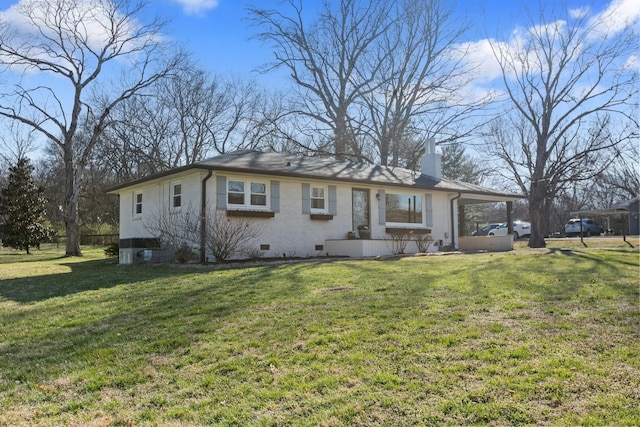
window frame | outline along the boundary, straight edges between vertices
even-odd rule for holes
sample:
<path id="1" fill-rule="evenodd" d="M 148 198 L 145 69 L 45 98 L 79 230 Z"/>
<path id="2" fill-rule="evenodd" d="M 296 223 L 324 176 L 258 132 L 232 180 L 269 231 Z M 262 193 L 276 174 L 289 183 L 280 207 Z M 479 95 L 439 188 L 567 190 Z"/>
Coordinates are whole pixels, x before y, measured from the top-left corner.
<path id="1" fill-rule="evenodd" d="M 181 181 L 174 181 L 176 182 L 171 182 L 170 187 L 170 202 L 171 210 L 177 211 L 181 209 L 182 207 L 182 196 L 183 194 L 182 189 L 182 185 Z M 180 191 L 177 195 L 175 191 L 176 186 L 180 186 Z M 175 203 L 176 201 L 176 197 L 180 198 L 179 199 L 180 204 L 177 207 Z"/>
<path id="2" fill-rule="evenodd" d="M 309 201 L 310 213 L 329 213 L 328 204 L 328 192 L 329 194 L 328 186 L 318 185 L 311 184 L 309 188 Z M 313 208 L 313 200 L 323 200 L 323 208 Z M 314 197 L 314 189 L 321 189 L 323 194 L 322 198 L 318 197 Z"/>
<path id="3" fill-rule="evenodd" d="M 244 181 L 233 179 L 228 179 L 226 185 L 226 190 L 227 206 L 246 206 L 246 182 Z M 242 204 L 232 203 L 230 199 L 231 194 L 238 194 L 242 195 Z M 233 183 L 238 183 L 242 184 L 242 191 L 231 191 L 230 186 Z"/>
<path id="4" fill-rule="evenodd" d="M 385 195 L 385 225 L 388 227 L 426 227 L 427 217 L 427 213 L 426 198 L 425 194 L 420 193 L 416 193 L 398 192 L 394 193 L 386 192 Z M 420 198 L 420 204 L 421 208 L 420 213 L 420 222 L 394 222 L 389 220 L 389 213 L 390 211 L 387 204 L 389 200 L 390 196 L 401 196 L 412 198 Z"/>
<path id="5" fill-rule="evenodd" d="M 226 200 L 228 209 L 232 210 L 236 209 L 255 210 L 268 210 L 270 202 L 270 185 L 269 181 L 264 180 L 232 178 L 228 177 L 226 185 Z M 229 198 L 229 193 L 236 194 L 242 194 L 243 200 L 243 204 L 232 203 Z M 230 186 L 232 182 L 243 183 L 243 191 L 241 192 L 237 191 L 229 192 Z M 264 186 L 264 193 L 257 192 L 253 193 L 253 185 L 256 184 Z M 264 204 L 253 204 L 253 196 L 260 196 L 264 198 Z"/>
<path id="6" fill-rule="evenodd" d="M 258 207 L 263 209 L 267 209 L 268 205 L 268 186 L 267 182 L 251 181 L 250 179 L 248 189 L 248 202 L 251 207 Z M 264 198 L 264 204 L 254 204 L 253 199 L 254 195 L 259 197 Z M 253 189 L 254 184 L 259 185 L 264 187 L 264 192 L 254 192 Z"/>
<path id="7" fill-rule="evenodd" d="M 135 218 L 139 218 L 142 216 L 143 212 L 143 191 L 134 191 L 133 194 L 133 213 L 132 211 L 134 219 Z M 138 202 L 138 198 L 139 196 L 140 200 Z"/>

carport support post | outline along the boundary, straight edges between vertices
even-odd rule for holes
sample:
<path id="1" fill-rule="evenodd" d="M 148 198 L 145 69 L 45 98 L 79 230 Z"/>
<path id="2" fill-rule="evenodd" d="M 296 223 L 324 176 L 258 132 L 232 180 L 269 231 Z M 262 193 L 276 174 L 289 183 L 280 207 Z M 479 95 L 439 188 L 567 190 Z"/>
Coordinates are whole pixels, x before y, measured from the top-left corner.
<path id="1" fill-rule="evenodd" d="M 623 237 L 623 241 L 633 248 L 635 246 L 629 242 L 627 242 L 626 237 L 626 226 L 631 224 L 630 223 L 629 221 L 630 215 L 625 224 L 625 216 L 623 213 L 621 216 L 622 231 Z"/>
<path id="2" fill-rule="evenodd" d="M 580 213 L 578 217 L 579 218 L 580 230 L 580 240 L 584 247 L 588 247 L 587 246 L 584 241 L 583 236 L 583 225 L 582 216 Z"/>
<path id="3" fill-rule="evenodd" d="M 513 234 L 512 213 L 513 202 L 511 201 L 507 201 L 506 204 L 506 211 L 507 216 L 506 220 L 507 220 L 507 232 L 508 236 Z"/>
<path id="4" fill-rule="evenodd" d="M 465 228 L 466 224 L 465 217 L 465 205 L 459 205 L 458 208 L 459 232 L 458 230 L 459 236 L 465 236 Z"/>

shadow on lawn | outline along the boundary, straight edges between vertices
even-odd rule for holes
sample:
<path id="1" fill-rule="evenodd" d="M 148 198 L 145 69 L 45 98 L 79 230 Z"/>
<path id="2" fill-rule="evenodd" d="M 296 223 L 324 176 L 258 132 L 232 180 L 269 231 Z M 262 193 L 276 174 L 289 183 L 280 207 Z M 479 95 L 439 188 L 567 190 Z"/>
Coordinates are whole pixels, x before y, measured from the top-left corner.
<path id="1" fill-rule="evenodd" d="M 625 265 L 635 267 L 640 266 L 640 262 L 626 261 L 609 256 L 603 256 L 604 253 L 617 255 L 618 254 L 627 254 L 631 252 L 627 249 L 618 249 L 596 250 L 597 251 L 580 249 L 574 250 L 554 248 L 550 248 L 546 255 L 562 255 L 590 260 L 600 265 L 609 267 L 614 269 Z M 640 261 L 637 257 L 635 261 Z"/>
<path id="2" fill-rule="evenodd" d="M 32 276 L 0 280 L 0 295 L 5 298 L 20 303 L 30 303 L 92 290 L 96 290 L 156 278 L 184 274 L 184 271 L 177 269 L 145 266 L 123 267 L 101 259 L 67 263 L 63 262 L 55 264 L 68 268 L 69 272 L 56 273 L 37 276 Z M 66 257 L 56 257 L 49 260 L 66 259 Z"/>
<path id="3" fill-rule="evenodd" d="M 23 263 L 51 261 L 68 258 L 64 255 L 49 256 L 48 254 L 42 254 L 34 250 L 31 254 L 27 255 L 23 252 L 14 252 L 12 253 L 4 250 L 0 257 L 0 265 L 5 264 L 9 264 L 18 262 Z"/>
<path id="4" fill-rule="evenodd" d="M 306 273 L 318 265 L 313 261 L 295 264 L 217 269 L 212 268 L 147 265 L 121 266 L 97 260 L 60 264 L 69 268 L 70 272 L 7 280 L 0 284 L 0 295 L 17 302 L 27 303 L 123 286 L 122 290 L 91 294 L 87 297 L 61 299 L 47 304 L 46 320 L 30 309 L 9 313 L 0 323 L 20 323 L 25 330 L 25 336 L 3 346 L 0 367 L 8 383 L 15 381 L 40 383 L 54 379 L 75 365 L 79 376 L 83 366 L 95 364 L 103 374 L 77 381 L 78 387 L 93 391 L 106 387 L 125 389 L 147 380 L 140 366 L 145 366 L 154 358 L 176 351 L 189 357 L 196 363 L 199 358 L 216 358 L 215 353 L 206 344 L 216 345 L 218 337 L 237 329 L 235 316 L 255 318 L 257 332 L 260 323 L 295 322 L 296 316 L 280 317 L 279 310 L 321 313 L 329 299 L 337 307 L 354 304 L 365 305 L 366 310 L 386 310 L 390 322 L 413 301 L 421 301 L 432 292 L 437 273 L 426 270 L 418 277 L 414 271 L 404 273 L 402 263 L 336 262 L 340 274 L 333 277 Z M 535 273 L 541 266 L 528 263 L 528 257 L 500 257 L 473 270 L 473 275 L 507 271 L 517 287 L 520 273 Z M 542 287 L 529 277 L 524 285 L 529 293 L 543 295 L 544 300 L 571 298 L 575 296 L 577 283 L 548 283 Z M 576 258 L 577 267 L 586 271 L 598 263 L 607 263 L 613 275 L 620 260 L 601 260 L 597 255 L 567 254 Z M 359 283 L 361 274 L 374 275 L 393 265 L 389 282 L 382 284 L 378 281 Z M 191 345 L 195 342 L 203 342 L 203 349 Z M 468 268 L 457 273 L 468 274 Z"/>
<path id="5" fill-rule="evenodd" d="M 631 300 L 636 298 L 635 284 L 618 281 L 620 269 L 639 266 L 632 258 L 618 256 L 623 254 L 627 255 L 631 252 L 625 249 L 605 250 L 574 250 L 553 248 L 544 253 L 533 257 L 507 256 L 495 260 L 478 268 L 478 274 L 491 274 L 495 272 L 509 272 L 509 278 L 512 283 L 543 300 L 549 302 L 573 299 L 584 287 L 590 287 L 594 280 L 602 280 L 604 286 L 609 288 Z M 539 274 L 540 280 L 535 279 Z"/>
<path id="6" fill-rule="evenodd" d="M 277 265 L 247 268 L 227 269 L 219 276 L 214 269 L 167 266 L 142 266 L 122 267 L 104 264 L 104 260 L 68 264 L 72 272 L 61 274 L 10 280 L 0 284 L 0 293 L 7 298 L 24 303 L 44 300 L 124 285 L 123 289 L 78 298 L 72 297 L 51 302 L 47 310 L 47 319 L 27 309 L 9 313 L 0 323 L 31 323 L 25 336 L 3 346 L 0 369 L 7 380 L 40 383 L 54 378 L 70 365 L 94 363 L 108 373 L 82 381 L 80 385 L 94 391 L 106 387 L 127 388 L 146 380 L 139 366 L 146 364 L 148 358 L 177 351 L 188 352 L 193 342 L 199 341 L 202 334 L 208 342 L 221 328 L 232 327 L 226 323 L 238 312 L 257 310 L 258 315 L 269 318 L 273 306 L 291 306 L 305 285 L 301 277 L 306 270 L 314 267 L 313 263 L 282 267 Z M 261 286 L 268 280 L 271 286 Z"/>

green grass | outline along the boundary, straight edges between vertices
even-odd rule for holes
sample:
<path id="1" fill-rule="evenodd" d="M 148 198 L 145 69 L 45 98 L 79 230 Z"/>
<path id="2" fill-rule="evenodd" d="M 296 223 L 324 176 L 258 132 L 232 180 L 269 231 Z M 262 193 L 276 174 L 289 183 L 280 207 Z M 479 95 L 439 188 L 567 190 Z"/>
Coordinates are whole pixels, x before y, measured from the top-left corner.
<path id="1" fill-rule="evenodd" d="M 385 425 L 632 425 L 640 424 L 639 283 L 639 252 L 633 249 L 576 250 L 518 250 L 510 253 L 411 257 L 382 261 L 328 260 L 226 268 L 161 266 L 120 266 L 103 257 L 101 249 L 85 249 L 85 258 L 63 258 L 60 251 L 46 250 L 27 256 L 3 249 L 0 255 L 0 426 L 38 425 L 290 425 L 294 426 Z"/>

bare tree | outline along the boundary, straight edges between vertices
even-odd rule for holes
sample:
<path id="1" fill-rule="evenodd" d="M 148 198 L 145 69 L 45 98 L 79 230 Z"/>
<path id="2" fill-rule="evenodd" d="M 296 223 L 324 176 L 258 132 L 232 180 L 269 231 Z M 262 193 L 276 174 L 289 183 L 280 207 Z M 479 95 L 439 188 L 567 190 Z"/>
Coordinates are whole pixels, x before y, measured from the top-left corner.
<path id="1" fill-rule="evenodd" d="M 290 12 L 252 8 L 253 22 L 262 30 L 257 36 L 275 47 L 275 61 L 264 69 L 286 68 L 300 92 L 293 101 L 292 113 L 304 118 L 300 127 L 308 130 L 297 134 L 303 138 L 297 140 L 302 149 L 388 165 L 398 166 L 405 162 L 410 164 L 419 153 L 425 140 L 437 134 L 440 143 L 454 141 L 470 134 L 474 127 L 467 118 L 490 100 L 490 94 L 479 98 L 463 96 L 462 92 L 469 84 L 473 69 L 468 62 L 460 39 L 467 29 L 466 23 L 456 20 L 456 8 L 447 0 L 387 0 L 375 2 L 359 0 L 341 0 L 337 2 L 323 2 L 323 7 L 315 20 L 309 20 L 301 0 L 289 0 Z"/>
<path id="2" fill-rule="evenodd" d="M 514 182 L 528 198 L 532 232 L 529 247 L 545 247 L 544 237 L 553 200 L 560 190 L 571 182 L 589 180 L 601 173 L 609 164 L 607 153 L 637 133 L 637 124 L 632 118 L 637 110 L 637 69 L 628 62 L 638 52 L 638 40 L 634 24 L 618 15 L 620 11 L 610 9 L 597 16 L 567 12 L 561 20 L 551 16 L 529 16 L 531 26 L 508 43 L 492 42 L 492 49 L 499 63 L 511 113 L 493 124 L 487 138 L 490 153 L 499 158 L 504 166 L 505 177 Z M 617 132 L 610 124 L 615 115 L 633 125 L 625 127 L 626 132 Z"/>
<path id="3" fill-rule="evenodd" d="M 246 82 L 239 79 L 227 78 L 217 75 L 211 76 L 202 70 L 193 67 L 189 67 L 173 78 L 161 83 L 159 89 L 160 100 L 175 118 L 177 139 L 167 145 L 176 147 L 176 164 L 191 164 L 215 153 L 222 154 L 238 148 L 242 142 L 242 134 L 247 121 L 254 117 L 261 94 L 255 82 Z"/>
<path id="4" fill-rule="evenodd" d="M 267 151 L 290 152 L 296 153 L 297 145 L 290 142 L 294 139 L 290 128 L 292 123 L 292 117 L 289 113 L 284 102 L 286 95 L 278 91 L 258 91 L 256 100 L 255 100 L 253 113 L 245 121 L 242 131 L 242 141 L 240 146 L 247 149 Z"/>
<path id="5" fill-rule="evenodd" d="M 148 89 L 148 93 L 130 98 L 111 111 L 112 123 L 98 149 L 120 178 L 126 180 L 197 162 L 216 153 L 224 153 L 228 151 L 253 145 L 250 136 L 254 135 L 259 139 L 261 131 L 257 127 L 263 113 L 262 104 L 267 98 L 254 82 L 246 82 L 216 75 L 212 76 L 192 64 L 186 63 L 170 77 L 159 81 Z"/>
<path id="6" fill-rule="evenodd" d="M 131 180 L 166 170 L 179 165 L 179 158 L 173 143 L 168 147 L 169 141 L 174 142 L 178 139 L 177 131 L 174 125 L 176 113 L 169 110 L 159 97 L 159 93 L 154 85 L 148 89 L 148 94 L 130 97 L 117 105 L 110 111 L 111 125 L 106 129 L 95 150 L 102 162 L 111 169 L 119 182 Z"/>
<path id="7" fill-rule="evenodd" d="M 180 60 L 178 56 L 167 56 L 160 34 L 163 24 L 155 19 L 144 25 L 139 18 L 143 18 L 145 4 L 127 1 L 93 0 L 80 2 L 71 0 L 22 0 L 0 24 L 0 62 L 13 78 L 7 82 L 0 98 L 0 115 L 27 125 L 55 143 L 62 153 L 65 169 L 65 198 L 63 206 L 66 232 L 66 256 L 80 256 L 78 220 L 78 202 L 85 168 L 100 137 L 110 123 L 110 111 L 120 103 L 167 75 Z"/>
<path id="8" fill-rule="evenodd" d="M 3 138 L 0 138 L 0 187 L 4 187 L 8 180 L 10 168 L 15 164 L 20 160 L 28 158 L 28 154 L 34 149 L 35 143 L 30 133 L 24 131 L 24 127 L 17 122 L 9 121 L 9 123 L 1 123 L 6 125 L 5 132 L 0 132 Z"/>
<path id="9" fill-rule="evenodd" d="M 27 158 L 28 154 L 35 149 L 35 143 L 32 132 L 29 132 L 29 129 L 15 121 L 10 121 L 6 125 L 6 131 L 2 134 L 6 137 L 0 141 L 0 162 L 8 165 L 9 164 L 17 162 L 18 160 Z"/>
<path id="10" fill-rule="evenodd" d="M 398 18 L 390 22 L 388 31 L 381 37 L 382 65 L 378 70 L 377 86 L 362 98 L 363 108 L 362 121 L 375 145 L 381 165 L 401 166 L 403 149 L 408 136 L 421 141 L 437 136 L 439 144 L 459 140 L 470 133 L 475 128 L 468 119 L 471 113 L 486 105 L 491 99 L 490 93 L 479 99 L 462 96 L 473 74 L 473 64 L 467 63 L 461 38 L 468 29 L 467 23 L 455 17 L 455 6 L 446 0 L 403 0 L 398 2 Z M 423 150 L 423 143 L 418 143 L 418 150 Z"/>
<path id="11" fill-rule="evenodd" d="M 117 231 L 119 210 L 117 196 L 104 193 L 105 186 L 117 184 L 115 176 L 102 160 L 97 151 L 86 165 L 83 175 L 83 181 L 78 202 L 78 225 L 84 233 L 96 234 L 111 233 L 115 230 Z M 55 143 L 51 142 L 44 147 L 43 154 L 38 160 L 35 170 L 35 177 L 38 184 L 42 186 L 47 203 L 47 219 L 55 226 L 58 233 L 63 235 L 64 221 L 64 216 L 61 208 L 64 204 L 65 192 L 65 168 L 62 154 Z"/>
<path id="12" fill-rule="evenodd" d="M 292 79 L 301 92 L 293 111 L 309 118 L 319 133 L 329 130 L 330 147 L 331 153 L 338 157 L 362 157 L 358 135 L 360 131 L 357 120 L 353 119 L 357 108 L 356 101 L 377 87 L 376 80 L 385 53 L 379 51 L 380 38 L 390 27 L 389 11 L 392 5 L 388 0 L 379 1 L 341 0 L 335 3 L 325 2 L 315 22 L 306 23 L 302 0 L 287 0 L 292 13 L 288 15 L 281 11 L 250 8 L 253 23 L 263 30 L 257 35 L 262 40 L 272 43 L 275 49 L 275 61 L 266 70 L 283 67 L 289 71 Z"/>
<path id="13" fill-rule="evenodd" d="M 638 162 L 640 158 L 640 144 L 637 137 L 623 146 L 616 146 L 611 154 L 613 160 L 611 164 L 602 174 L 597 177 L 596 183 L 603 202 L 601 206 L 605 207 L 615 203 L 619 203 L 640 196 L 640 170 Z"/>

